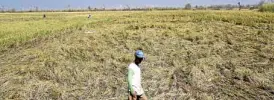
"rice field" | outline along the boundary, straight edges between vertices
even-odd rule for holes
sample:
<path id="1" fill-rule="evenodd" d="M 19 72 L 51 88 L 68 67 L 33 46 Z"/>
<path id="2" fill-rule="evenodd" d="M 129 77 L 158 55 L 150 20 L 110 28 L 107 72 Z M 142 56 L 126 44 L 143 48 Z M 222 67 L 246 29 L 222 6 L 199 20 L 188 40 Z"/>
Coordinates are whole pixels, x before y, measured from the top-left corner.
<path id="1" fill-rule="evenodd" d="M 176 10 L 172 11 L 108 11 L 63 13 L 65 12 L 52 13 L 48 12 L 44 13 L 0 13 L 0 99 L 27 99 L 42 100 L 46 99 L 59 100 L 122 100 L 127 99 L 127 67 L 134 58 L 133 54 L 135 50 L 141 48 L 144 52 L 146 56 L 146 60 L 142 64 L 142 83 L 145 93 L 150 100 L 181 100 L 198 99 L 205 100 L 220 99 L 231 100 L 240 99 L 259 100 L 257 99 L 270 100 L 274 98 L 274 13 L 263 13 L 252 11 L 228 11 L 198 10 L 194 11 L 188 10 Z M 47 18 L 43 18 L 43 14 L 46 14 Z M 92 18 L 87 18 L 90 13 Z"/>

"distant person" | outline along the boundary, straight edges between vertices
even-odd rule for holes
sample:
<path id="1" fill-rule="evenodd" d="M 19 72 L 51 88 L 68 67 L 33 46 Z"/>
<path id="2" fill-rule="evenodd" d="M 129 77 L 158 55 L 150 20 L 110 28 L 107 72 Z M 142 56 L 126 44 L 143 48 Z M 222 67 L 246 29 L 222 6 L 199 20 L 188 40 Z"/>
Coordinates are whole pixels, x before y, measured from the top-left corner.
<path id="1" fill-rule="evenodd" d="M 145 58 L 144 54 L 142 50 L 137 50 L 135 53 L 135 58 L 134 62 L 129 65 L 128 68 L 128 80 L 129 96 L 129 100 L 147 100 L 147 97 L 146 97 L 143 89 L 141 85 L 141 67 L 140 65 L 144 58 Z"/>
<path id="2" fill-rule="evenodd" d="M 88 18 L 91 18 L 91 14 L 89 14 Z"/>
<path id="3" fill-rule="evenodd" d="M 238 2 L 239 10 L 241 10 L 241 4 L 242 3 Z"/>
<path id="4" fill-rule="evenodd" d="M 43 14 L 43 18 L 46 18 L 46 16 L 47 15 Z"/>

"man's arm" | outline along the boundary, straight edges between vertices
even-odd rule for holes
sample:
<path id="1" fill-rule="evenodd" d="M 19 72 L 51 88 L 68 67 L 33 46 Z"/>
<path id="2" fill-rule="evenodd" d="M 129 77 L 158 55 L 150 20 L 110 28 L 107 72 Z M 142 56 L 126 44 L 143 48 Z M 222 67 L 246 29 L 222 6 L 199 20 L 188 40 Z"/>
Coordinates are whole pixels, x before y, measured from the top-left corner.
<path id="1" fill-rule="evenodd" d="M 131 93 L 134 94 L 135 91 L 133 90 L 132 83 L 132 78 L 134 73 L 133 70 L 129 68 L 128 71 L 128 85 Z"/>

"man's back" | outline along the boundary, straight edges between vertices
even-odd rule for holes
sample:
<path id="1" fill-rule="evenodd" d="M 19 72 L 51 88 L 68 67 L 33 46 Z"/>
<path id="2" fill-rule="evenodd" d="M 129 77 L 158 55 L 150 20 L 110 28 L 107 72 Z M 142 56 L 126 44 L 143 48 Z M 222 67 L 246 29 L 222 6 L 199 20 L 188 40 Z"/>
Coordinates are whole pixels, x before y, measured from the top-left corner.
<path id="1" fill-rule="evenodd" d="M 129 96 L 129 100 L 139 100 L 139 99 L 143 100 L 147 100 L 147 98 L 144 93 L 143 89 L 141 85 L 141 71 L 140 66 L 139 66 L 141 62 L 142 62 L 145 57 L 143 52 L 141 51 L 143 50 L 137 50 L 135 53 L 135 58 L 134 62 L 129 65 L 128 68 L 128 80 Z"/>
<path id="2" fill-rule="evenodd" d="M 132 70 L 133 74 L 131 79 L 132 83 L 132 85 L 134 89 L 137 93 L 137 95 L 141 95 L 143 93 L 141 83 L 141 71 L 139 67 L 134 63 L 132 63 L 128 66 L 128 70 Z"/>

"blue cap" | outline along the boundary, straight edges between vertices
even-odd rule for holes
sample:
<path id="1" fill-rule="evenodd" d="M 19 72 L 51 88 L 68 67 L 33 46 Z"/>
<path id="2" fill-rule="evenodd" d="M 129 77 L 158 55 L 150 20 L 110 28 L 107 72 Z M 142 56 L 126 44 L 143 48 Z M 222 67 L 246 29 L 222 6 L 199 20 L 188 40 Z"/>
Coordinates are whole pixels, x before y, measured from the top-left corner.
<path id="1" fill-rule="evenodd" d="M 139 58 L 144 58 L 145 57 L 143 51 L 142 50 L 138 50 L 135 52 L 135 56 Z"/>

